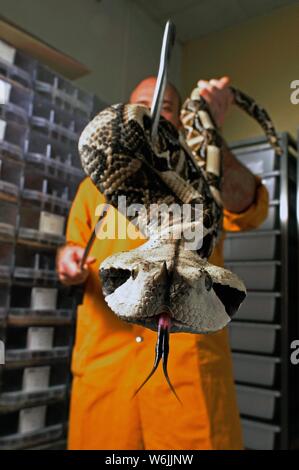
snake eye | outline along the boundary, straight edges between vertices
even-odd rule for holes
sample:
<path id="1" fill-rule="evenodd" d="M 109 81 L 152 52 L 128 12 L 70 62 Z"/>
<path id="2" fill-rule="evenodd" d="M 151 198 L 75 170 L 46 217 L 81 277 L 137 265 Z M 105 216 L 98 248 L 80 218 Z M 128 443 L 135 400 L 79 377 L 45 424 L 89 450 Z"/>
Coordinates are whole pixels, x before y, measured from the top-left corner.
<path id="1" fill-rule="evenodd" d="M 210 291 L 213 285 L 213 283 L 212 279 L 210 275 L 206 273 L 205 280 L 205 286 L 208 292 L 209 291 Z"/>
<path id="2" fill-rule="evenodd" d="M 224 285 L 219 283 L 213 282 L 213 289 L 219 299 L 222 303 L 228 315 L 232 317 L 238 309 L 240 305 L 243 301 L 246 296 L 245 292 L 239 290 L 228 285 Z"/>
<path id="3" fill-rule="evenodd" d="M 131 271 L 127 269 L 115 268 L 112 267 L 108 269 L 104 269 L 100 270 L 100 274 L 104 296 L 110 295 L 130 278 Z"/>

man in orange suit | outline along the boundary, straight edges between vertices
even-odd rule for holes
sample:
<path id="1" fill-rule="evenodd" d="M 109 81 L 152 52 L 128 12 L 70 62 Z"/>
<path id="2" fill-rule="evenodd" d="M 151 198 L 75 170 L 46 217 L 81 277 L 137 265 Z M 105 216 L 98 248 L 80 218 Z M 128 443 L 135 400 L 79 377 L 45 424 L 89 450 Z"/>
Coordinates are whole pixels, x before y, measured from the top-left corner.
<path id="1" fill-rule="evenodd" d="M 143 327 L 123 322 L 117 318 L 105 303 L 101 289 L 98 271 L 100 263 L 108 256 L 119 251 L 129 250 L 142 244 L 144 240 L 131 240 L 104 238 L 95 240 L 83 270 L 79 268 L 84 249 L 97 220 L 95 212 L 97 206 L 104 203 L 104 196 L 100 194 L 88 177 L 80 185 L 69 216 L 67 231 L 67 244 L 58 252 L 57 265 L 60 280 L 67 285 L 86 283 L 83 302 L 78 308 L 76 337 L 72 360 L 73 383 L 72 388 L 68 449 L 96 449 L 131 450 L 147 449 L 184 450 L 197 449 L 242 449 L 243 443 L 232 372 L 232 365 L 227 328 L 213 335 L 199 335 L 183 333 L 172 334 L 170 338 L 171 353 L 169 358 L 168 369 L 171 380 L 183 403 L 182 407 L 172 395 L 160 368 L 133 400 L 131 396 L 151 370 L 156 340 L 156 333 Z M 260 180 L 238 162 L 225 145 L 223 151 L 224 170 L 222 192 L 224 207 L 224 230 L 237 231 L 256 228 L 266 217 L 268 205 L 268 194 Z M 216 123 L 221 127 L 232 102 L 228 78 L 224 77 L 220 80 L 198 81 L 203 96 L 209 104 Z M 164 98 L 162 115 L 176 126 L 180 127 L 179 115 L 180 99 L 176 89 L 168 84 Z M 143 81 L 134 89 L 129 102 L 143 104 L 150 107 L 156 80 L 151 77 Z M 223 236 L 208 261 L 217 265 L 223 265 Z M 125 226 L 129 223 L 121 215 L 116 219 L 116 210 L 110 206 L 105 223 L 114 222 Z"/>

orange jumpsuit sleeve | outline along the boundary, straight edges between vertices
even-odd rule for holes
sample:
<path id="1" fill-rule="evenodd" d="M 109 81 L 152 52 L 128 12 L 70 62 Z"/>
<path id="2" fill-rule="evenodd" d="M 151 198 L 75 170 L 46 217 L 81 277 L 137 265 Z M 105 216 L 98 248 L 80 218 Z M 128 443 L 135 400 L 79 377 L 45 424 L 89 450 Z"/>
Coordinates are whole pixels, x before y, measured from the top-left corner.
<path id="1" fill-rule="evenodd" d="M 97 204 L 103 203 L 105 199 L 96 188 L 90 180 L 89 178 L 85 178 L 79 186 L 69 214 L 66 232 L 66 239 L 67 243 L 74 244 L 85 247 L 89 239 L 92 229 L 93 231 L 95 220 L 95 211 Z"/>
<path id="2" fill-rule="evenodd" d="M 224 209 L 223 227 L 225 231 L 238 231 L 255 229 L 266 219 L 268 212 L 269 196 L 266 187 L 262 184 L 261 179 L 257 176 L 255 176 L 257 184 L 256 191 L 255 200 L 249 208 L 244 211 L 240 213 L 234 213 Z"/>

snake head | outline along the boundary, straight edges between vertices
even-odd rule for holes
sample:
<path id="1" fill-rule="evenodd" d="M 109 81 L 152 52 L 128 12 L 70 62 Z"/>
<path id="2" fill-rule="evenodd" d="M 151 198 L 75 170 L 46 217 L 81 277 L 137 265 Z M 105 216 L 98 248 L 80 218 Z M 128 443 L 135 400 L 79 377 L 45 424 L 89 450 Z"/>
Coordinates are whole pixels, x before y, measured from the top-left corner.
<path id="1" fill-rule="evenodd" d="M 214 266 L 202 259 L 195 252 L 181 249 L 174 263 L 174 245 L 157 240 L 148 242 L 136 249 L 112 255 L 103 262 L 100 267 L 100 275 L 105 299 L 108 305 L 119 318 L 128 322 L 136 323 L 151 329 L 157 331 L 157 319 L 162 312 L 166 310 L 171 314 L 171 332 L 210 333 L 215 332 L 226 326 L 246 296 L 246 291 L 243 283 L 237 276 L 226 269 Z"/>

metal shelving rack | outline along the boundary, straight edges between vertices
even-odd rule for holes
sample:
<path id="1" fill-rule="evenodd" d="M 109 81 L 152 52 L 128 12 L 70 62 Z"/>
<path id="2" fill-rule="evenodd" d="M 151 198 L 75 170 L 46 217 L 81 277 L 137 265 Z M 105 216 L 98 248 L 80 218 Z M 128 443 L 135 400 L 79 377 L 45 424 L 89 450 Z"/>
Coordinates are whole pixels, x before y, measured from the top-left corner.
<path id="1" fill-rule="evenodd" d="M 7 56 L 0 58 L 0 222 L 0 337 L 5 343 L 5 365 L 0 367 L 0 449 L 47 448 L 60 448 L 64 447 L 67 424 L 70 377 L 69 368 L 75 321 L 75 301 L 58 281 L 55 271 L 55 257 L 57 246 L 63 244 L 65 223 L 70 205 L 83 175 L 77 153 L 77 143 L 80 133 L 94 112 L 95 102 L 94 96 L 83 91 L 42 64 L 5 44 Z"/>
<path id="2" fill-rule="evenodd" d="M 289 449 L 298 445 L 298 413 L 296 393 L 294 389 L 295 371 L 290 362 L 290 345 L 295 333 L 298 333 L 297 307 L 297 256 L 296 233 L 297 150 L 295 141 L 285 132 L 280 135 L 283 152 L 281 157 L 276 156 L 265 138 L 258 138 L 237 142 L 231 145 L 231 149 L 240 161 L 261 177 L 269 192 L 270 202 L 268 217 L 257 230 L 239 233 L 227 233 L 225 244 L 225 265 L 240 275 L 248 289 L 248 297 L 230 325 L 230 334 L 237 393 L 243 428 L 245 447 L 251 449 Z"/>

